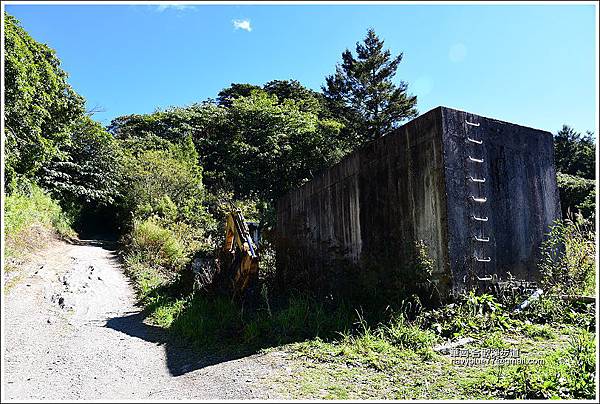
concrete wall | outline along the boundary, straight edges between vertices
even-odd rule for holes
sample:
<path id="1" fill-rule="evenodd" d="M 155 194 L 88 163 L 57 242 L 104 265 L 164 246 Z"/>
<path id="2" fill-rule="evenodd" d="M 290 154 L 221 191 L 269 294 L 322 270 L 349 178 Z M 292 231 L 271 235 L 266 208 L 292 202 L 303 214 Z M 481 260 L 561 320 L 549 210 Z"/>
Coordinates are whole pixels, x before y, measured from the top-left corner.
<path id="1" fill-rule="evenodd" d="M 509 270 L 515 276 L 535 278 L 534 268 L 538 247 L 549 224 L 560 215 L 553 160 L 551 134 L 442 107 L 438 107 L 406 124 L 391 134 L 371 142 L 279 200 L 277 205 L 278 271 L 283 285 L 304 287 L 329 293 L 344 290 L 404 292 L 414 286 L 420 275 L 411 272 L 415 254 L 414 241 L 423 239 L 434 265 L 433 280 L 443 295 L 466 288 L 474 276 L 485 277 L 493 273 L 503 278 Z M 472 235 L 490 239 L 488 243 L 473 241 Z M 485 183 L 473 182 L 468 177 L 486 179 Z M 485 203 L 470 199 L 471 194 L 478 199 L 487 198 Z M 485 222 L 472 220 L 472 216 L 489 219 Z M 490 263 L 478 262 L 473 258 L 490 259 Z M 483 161 L 479 163 L 468 160 L 469 155 Z"/>
<path id="2" fill-rule="evenodd" d="M 469 286 L 471 275 L 483 278 L 494 276 L 504 280 L 509 273 L 520 279 L 532 281 L 537 279 L 538 272 L 536 268 L 540 245 L 551 223 L 560 217 L 560 208 L 553 153 L 553 139 L 550 133 L 443 107 L 444 146 L 444 156 L 446 168 L 446 190 L 448 198 L 449 255 L 455 289 L 460 290 Z M 487 199 L 485 203 L 475 202 L 470 196 Z M 479 262 L 474 257 L 489 258 L 491 262 Z M 471 181 L 470 177 L 485 179 L 485 183 Z M 487 218 L 487 222 L 474 220 L 473 216 Z M 489 242 L 476 241 L 473 236 L 483 239 L 489 238 Z M 484 162 L 480 163 L 469 160 L 469 156 Z M 469 138 L 482 143 L 473 143 Z"/>

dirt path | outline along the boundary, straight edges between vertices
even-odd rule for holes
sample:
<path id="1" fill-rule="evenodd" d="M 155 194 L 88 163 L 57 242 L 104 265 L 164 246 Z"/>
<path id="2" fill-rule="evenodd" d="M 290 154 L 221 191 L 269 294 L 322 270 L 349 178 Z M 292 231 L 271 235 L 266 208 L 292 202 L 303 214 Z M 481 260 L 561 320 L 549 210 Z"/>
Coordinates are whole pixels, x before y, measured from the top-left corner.
<path id="1" fill-rule="evenodd" d="M 38 254 L 21 269 L 20 281 L 4 293 L 4 342 L 3 397 L 8 400 L 53 399 L 252 399 L 282 398 L 268 384 L 268 379 L 286 366 L 280 353 L 261 354 L 235 359 L 201 357 L 185 347 L 170 340 L 163 330 L 144 324 L 140 309 L 136 307 L 133 291 L 118 262 L 115 252 L 110 250 L 109 245 L 91 241 L 75 245 L 57 242 Z"/>

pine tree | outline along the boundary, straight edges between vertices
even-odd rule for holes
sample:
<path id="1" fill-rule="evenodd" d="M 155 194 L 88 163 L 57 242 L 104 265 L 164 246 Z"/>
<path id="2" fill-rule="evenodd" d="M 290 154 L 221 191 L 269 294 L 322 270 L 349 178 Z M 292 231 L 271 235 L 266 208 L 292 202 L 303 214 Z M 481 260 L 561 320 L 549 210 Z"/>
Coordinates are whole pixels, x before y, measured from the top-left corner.
<path id="1" fill-rule="evenodd" d="M 418 98 L 407 93 L 407 84 L 402 81 L 396 84 L 392 80 L 403 57 L 402 53 L 393 58 L 388 48 L 384 50 L 384 41 L 379 38 L 373 29 L 369 29 L 363 43 L 357 42 L 356 47 L 356 57 L 347 49 L 342 54 L 342 63 L 337 65 L 335 74 L 326 78 L 326 85 L 322 89 L 332 112 L 344 121 L 346 128 L 345 135 L 352 148 L 358 146 L 366 141 L 385 135 L 398 126 L 403 120 L 417 116 L 416 103 Z"/>

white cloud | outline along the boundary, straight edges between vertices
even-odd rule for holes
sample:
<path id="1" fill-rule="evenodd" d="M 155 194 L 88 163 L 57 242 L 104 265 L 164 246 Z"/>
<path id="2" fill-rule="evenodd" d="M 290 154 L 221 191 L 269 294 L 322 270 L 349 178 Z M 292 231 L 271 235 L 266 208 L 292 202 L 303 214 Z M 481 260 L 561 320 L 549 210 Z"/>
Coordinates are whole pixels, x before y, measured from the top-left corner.
<path id="1" fill-rule="evenodd" d="M 188 9 L 193 9 L 196 7 L 195 6 L 176 3 L 168 3 L 166 4 L 161 4 L 157 6 L 156 6 L 155 10 L 158 12 L 162 12 L 168 9 L 172 9 L 180 11 Z"/>
<path id="2" fill-rule="evenodd" d="M 249 32 L 253 29 L 252 28 L 249 20 L 233 20 L 233 25 L 236 30 L 239 29 L 245 30 Z"/>

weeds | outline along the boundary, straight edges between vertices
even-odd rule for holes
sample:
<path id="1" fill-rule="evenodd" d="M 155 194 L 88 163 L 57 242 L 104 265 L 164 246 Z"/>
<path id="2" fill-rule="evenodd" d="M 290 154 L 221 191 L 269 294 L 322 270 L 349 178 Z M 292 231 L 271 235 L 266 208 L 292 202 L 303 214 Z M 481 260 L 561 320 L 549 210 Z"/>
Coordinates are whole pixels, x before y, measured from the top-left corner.
<path id="1" fill-rule="evenodd" d="M 158 219 L 151 218 L 141 221 L 135 220 L 133 230 L 131 237 L 132 241 L 132 249 L 140 254 L 147 262 L 175 269 L 180 269 L 184 263 L 185 256 L 183 247 L 177 237 L 168 229 L 164 228 L 159 224 Z"/>
<path id="2" fill-rule="evenodd" d="M 511 325 L 511 321 L 502 304 L 498 303 L 492 295 L 485 294 L 481 295 L 476 295 L 473 291 L 458 298 L 456 302 L 422 314 L 423 320 L 426 326 L 436 331 L 439 336 L 446 338 L 455 338 L 470 333 L 475 333 L 509 329 Z"/>
<path id="3" fill-rule="evenodd" d="M 23 182 L 12 194 L 5 197 L 4 209 L 5 249 L 5 258 L 17 258 L 28 251 L 39 248 L 39 227 L 48 230 L 54 231 L 64 238 L 71 238 L 77 236 L 71 227 L 73 219 L 63 211 L 59 204 L 38 186 L 32 183 Z M 10 266 L 4 261 L 5 267 Z"/>
<path id="4" fill-rule="evenodd" d="M 512 399 L 593 399 L 595 395 L 595 386 L 594 375 L 596 363 L 596 357 L 594 339 L 593 335 L 585 331 L 580 331 L 571 336 L 568 347 L 543 356 L 541 365 L 521 365 L 511 367 L 504 376 L 498 378 L 497 383 L 489 387 L 500 397 Z"/>
<path id="5" fill-rule="evenodd" d="M 525 323 L 522 329 L 523 333 L 530 338 L 538 340 L 543 340 L 554 339 L 556 338 L 556 334 L 550 326 L 546 325 L 531 324 Z"/>
<path id="6" fill-rule="evenodd" d="M 552 227 L 547 239 L 542 246 L 542 257 L 540 265 L 540 271 L 542 275 L 542 286 L 547 293 L 574 295 L 581 294 L 593 294 L 595 290 L 595 246 L 594 239 L 595 235 L 593 223 L 584 220 L 580 215 L 557 223 Z"/>
<path id="7" fill-rule="evenodd" d="M 146 233 L 138 238 L 146 248 L 128 256 L 127 262 L 153 322 L 184 338 L 202 352 L 248 353 L 285 344 L 295 357 L 309 363 L 320 363 L 319 372 L 314 368 L 310 374 L 317 374 L 322 383 L 329 383 L 333 376 L 319 373 L 343 374 L 349 381 L 361 374 L 370 380 L 388 380 L 385 385 L 399 397 L 420 396 L 438 382 L 432 375 L 425 386 L 416 382 L 406 388 L 404 384 L 407 363 L 424 369 L 428 366 L 448 366 L 442 357 L 433 351 L 434 344 L 464 336 L 475 337 L 480 348 L 505 349 L 522 342 L 547 349 L 549 344 L 560 346 L 555 352 L 541 356 L 535 351 L 534 356 L 544 361 L 539 367 L 508 365 L 469 370 L 447 367 L 452 375 L 444 378 L 440 385 L 457 382 L 449 391 L 470 397 L 532 398 L 590 398 L 595 388 L 593 374 L 595 367 L 593 335 L 585 332 L 595 328 L 595 306 L 561 298 L 561 294 L 585 290 L 591 269 L 582 269 L 570 278 L 576 264 L 587 263 L 574 251 L 580 244 L 581 227 L 561 228 L 566 248 L 560 258 L 562 267 L 553 271 L 557 278 L 548 291 L 519 313 L 512 312 L 515 301 L 521 301 L 525 296 L 514 296 L 510 299 L 471 292 L 457 297 L 453 303 L 436 308 L 425 309 L 416 297 L 405 300 L 394 310 L 389 307 L 380 312 L 363 312 L 345 304 L 296 295 L 283 303 L 270 300 L 268 276 L 263 281 L 261 306 L 255 312 L 247 312 L 226 297 L 198 293 L 178 296 L 166 291 L 166 287 L 175 283 L 179 275 L 158 265 L 149 266 L 148 256 L 167 257 L 164 240 L 171 236 L 149 224 L 141 229 Z M 353 397 L 355 385 L 327 386 L 327 397 Z M 556 336 L 557 327 L 564 333 L 574 334 L 568 347 L 564 347 L 565 340 Z M 320 384 L 314 380 L 307 389 L 314 391 Z M 569 278 L 575 282 L 567 288 L 563 286 Z"/>
<path id="8" fill-rule="evenodd" d="M 21 233 L 35 225 L 40 225 L 49 228 L 54 228 L 62 237 L 73 237 L 75 234 L 71 227 L 72 219 L 67 216 L 55 200 L 54 200 L 38 186 L 33 183 L 28 186 L 24 186 L 18 191 L 6 196 L 5 201 L 4 223 L 7 240 L 18 238 Z"/>

